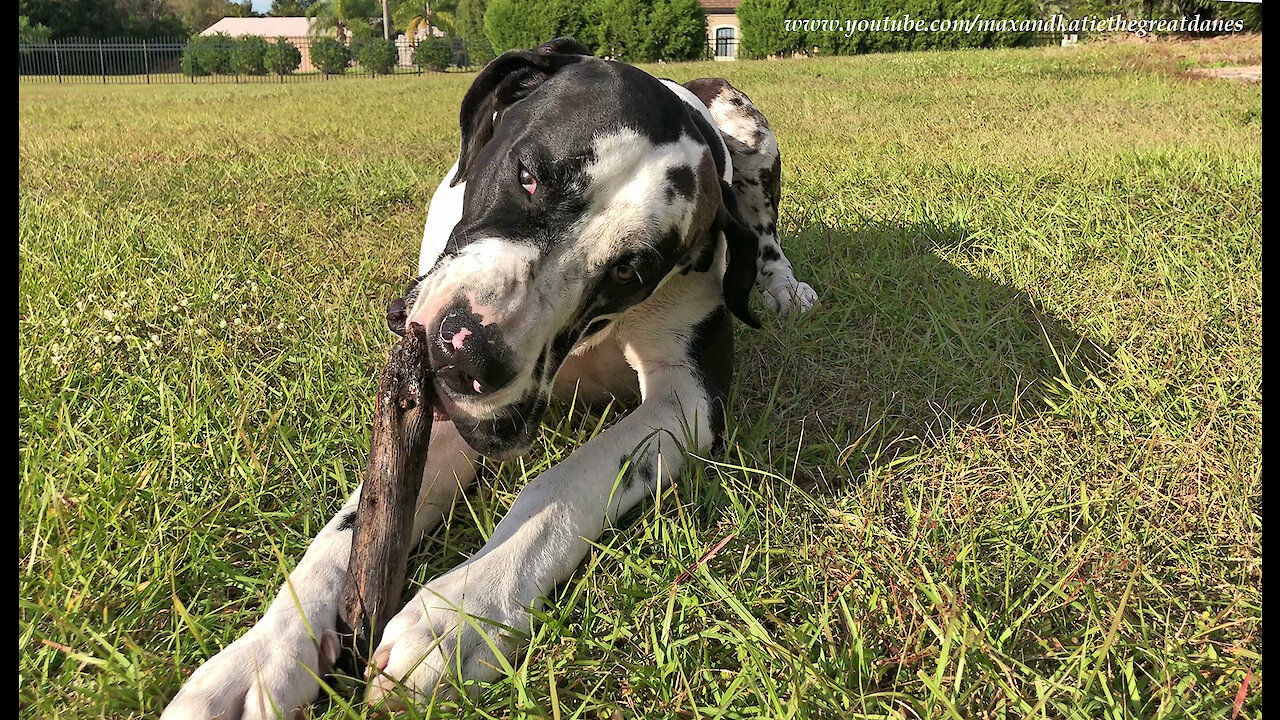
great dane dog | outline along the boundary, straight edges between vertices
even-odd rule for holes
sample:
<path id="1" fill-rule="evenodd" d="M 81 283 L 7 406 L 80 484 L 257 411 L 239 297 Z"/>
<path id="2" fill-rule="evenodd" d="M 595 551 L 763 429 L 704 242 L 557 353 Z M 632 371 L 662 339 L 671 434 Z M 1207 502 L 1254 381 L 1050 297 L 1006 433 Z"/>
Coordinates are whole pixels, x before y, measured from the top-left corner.
<path id="1" fill-rule="evenodd" d="M 553 396 L 592 403 L 639 394 L 639 406 L 564 461 L 530 480 L 484 546 L 461 565 L 430 582 L 390 621 L 372 658 L 368 700 L 400 707 L 457 689 L 459 681 L 492 679 L 501 672 L 494 650 L 510 656 L 530 629 L 532 609 L 577 566 L 607 525 L 680 474 L 687 452 L 708 452 L 721 438 L 732 373 L 732 315 L 758 328 L 747 298 L 758 283 L 766 306 L 777 312 L 806 311 L 817 297 L 809 285 L 797 281 L 778 243 L 777 224 L 781 164 L 775 136 L 749 98 L 722 79 L 700 79 L 681 85 L 622 63 L 596 59 L 572 39 L 558 39 L 532 50 L 506 52 L 480 72 L 461 103 L 461 154 L 431 200 L 417 279 L 387 313 L 393 331 L 418 322 L 427 332 L 439 403 L 413 527 L 415 541 L 436 524 L 475 475 L 477 454 L 503 460 L 525 453 Z M 200 667 L 169 705 L 163 718 L 234 719 L 292 716 L 317 698 L 320 680 L 339 654 L 337 616 L 359 496 L 358 489 L 313 541 L 260 622 Z"/>

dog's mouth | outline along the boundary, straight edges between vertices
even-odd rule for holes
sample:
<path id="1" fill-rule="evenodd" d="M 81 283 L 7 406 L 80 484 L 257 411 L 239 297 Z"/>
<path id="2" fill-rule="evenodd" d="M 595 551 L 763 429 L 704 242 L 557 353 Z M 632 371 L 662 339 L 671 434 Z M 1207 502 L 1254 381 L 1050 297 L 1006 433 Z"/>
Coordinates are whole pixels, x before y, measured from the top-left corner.
<path id="1" fill-rule="evenodd" d="M 527 452 L 529 446 L 545 412 L 549 398 L 539 393 L 531 393 L 517 402 L 499 407 L 481 416 L 475 416 L 457 405 L 446 390 L 437 386 L 437 403 L 434 408 L 434 420 L 451 420 L 464 442 L 481 455 L 499 461 L 511 459 Z"/>
<path id="2" fill-rule="evenodd" d="M 447 390 L 444 388 L 439 380 L 434 380 L 435 402 L 433 405 L 433 421 L 438 422 L 450 421 L 457 410 L 457 405 L 448 396 Z"/>

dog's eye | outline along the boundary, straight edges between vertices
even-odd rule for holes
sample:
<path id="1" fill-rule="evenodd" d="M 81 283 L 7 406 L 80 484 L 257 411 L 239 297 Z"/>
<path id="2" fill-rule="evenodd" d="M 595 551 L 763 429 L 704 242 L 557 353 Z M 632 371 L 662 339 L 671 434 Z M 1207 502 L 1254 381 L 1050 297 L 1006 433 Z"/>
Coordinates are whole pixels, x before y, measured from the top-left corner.
<path id="1" fill-rule="evenodd" d="M 537 188 L 537 180 L 528 169 L 520 164 L 518 177 L 521 186 L 529 195 L 533 195 Z"/>
<path id="2" fill-rule="evenodd" d="M 624 262 L 614 266 L 610 271 L 610 277 L 613 282 L 620 285 L 627 285 L 640 279 L 639 273 L 632 264 Z"/>

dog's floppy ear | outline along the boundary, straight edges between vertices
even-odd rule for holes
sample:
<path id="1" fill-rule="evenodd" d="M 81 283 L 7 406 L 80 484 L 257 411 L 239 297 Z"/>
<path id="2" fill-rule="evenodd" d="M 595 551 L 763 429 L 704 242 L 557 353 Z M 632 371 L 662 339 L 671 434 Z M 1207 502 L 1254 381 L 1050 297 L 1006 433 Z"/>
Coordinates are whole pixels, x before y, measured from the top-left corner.
<path id="1" fill-rule="evenodd" d="M 455 186 L 465 178 L 469 167 L 476 160 L 485 144 L 492 138 L 496 114 L 530 94 L 548 78 L 563 67 L 580 61 L 591 53 L 574 38 L 558 38 L 530 50 L 514 50 L 506 52 L 493 60 L 481 71 L 464 97 L 460 110 L 461 144 L 457 171 L 449 186 Z"/>
<path id="2" fill-rule="evenodd" d="M 761 322 L 749 306 L 750 294 L 755 284 L 757 269 L 758 239 L 755 233 L 741 223 L 733 212 L 736 201 L 730 188 L 722 183 L 722 193 L 723 201 L 716 222 L 725 236 L 727 248 L 727 261 L 722 285 L 726 306 L 745 324 L 755 329 L 762 328 Z"/>

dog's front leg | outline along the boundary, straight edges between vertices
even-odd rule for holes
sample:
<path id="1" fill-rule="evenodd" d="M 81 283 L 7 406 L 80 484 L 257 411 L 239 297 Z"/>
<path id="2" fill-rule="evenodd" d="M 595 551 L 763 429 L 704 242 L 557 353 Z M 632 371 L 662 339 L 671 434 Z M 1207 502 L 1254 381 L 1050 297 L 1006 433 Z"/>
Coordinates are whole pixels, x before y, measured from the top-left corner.
<path id="1" fill-rule="evenodd" d="M 674 478 L 685 464 L 685 451 L 706 451 L 722 427 L 724 376 L 710 383 L 698 360 L 683 353 L 690 328 L 684 334 L 674 334 L 682 354 L 666 354 L 648 370 L 638 366 L 645 398 L 636 410 L 574 453 L 571 457 L 530 481 L 487 542 L 472 558 L 427 585 L 388 625 L 371 663 L 382 670 L 369 689 L 369 702 L 385 701 L 392 707 L 415 704 L 458 681 L 494 679 L 503 669 L 495 651 L 508 658 L 531 628 L 530 608 L 538 608 L 544 595 L 570 575 L 608 524 Z M 721 309 L 713 315 L 721 340 L 726 338 L 728 319 Z"/>
<path id="2" fill-rule="evenodd" d="M 317 678 L 327 672 L 339 654 L 340 644 L 335 631 L 338 604 L 346 581 L 352 531 L 360 493 L 358 488 L 339 512 L 318 534 L 259 623 L 196 670 L 162 715 L 163 720 L 255 719 L 293 716 L 294 710 L 312 703 L 320 690 Z M 441 520 L 454 498 L 474 477 L 474 453 L 462 441 L 452 423 L 439 422 L 433 428 L 429 449 L 429 458 L 415 512 L 414 539 Z"/>

